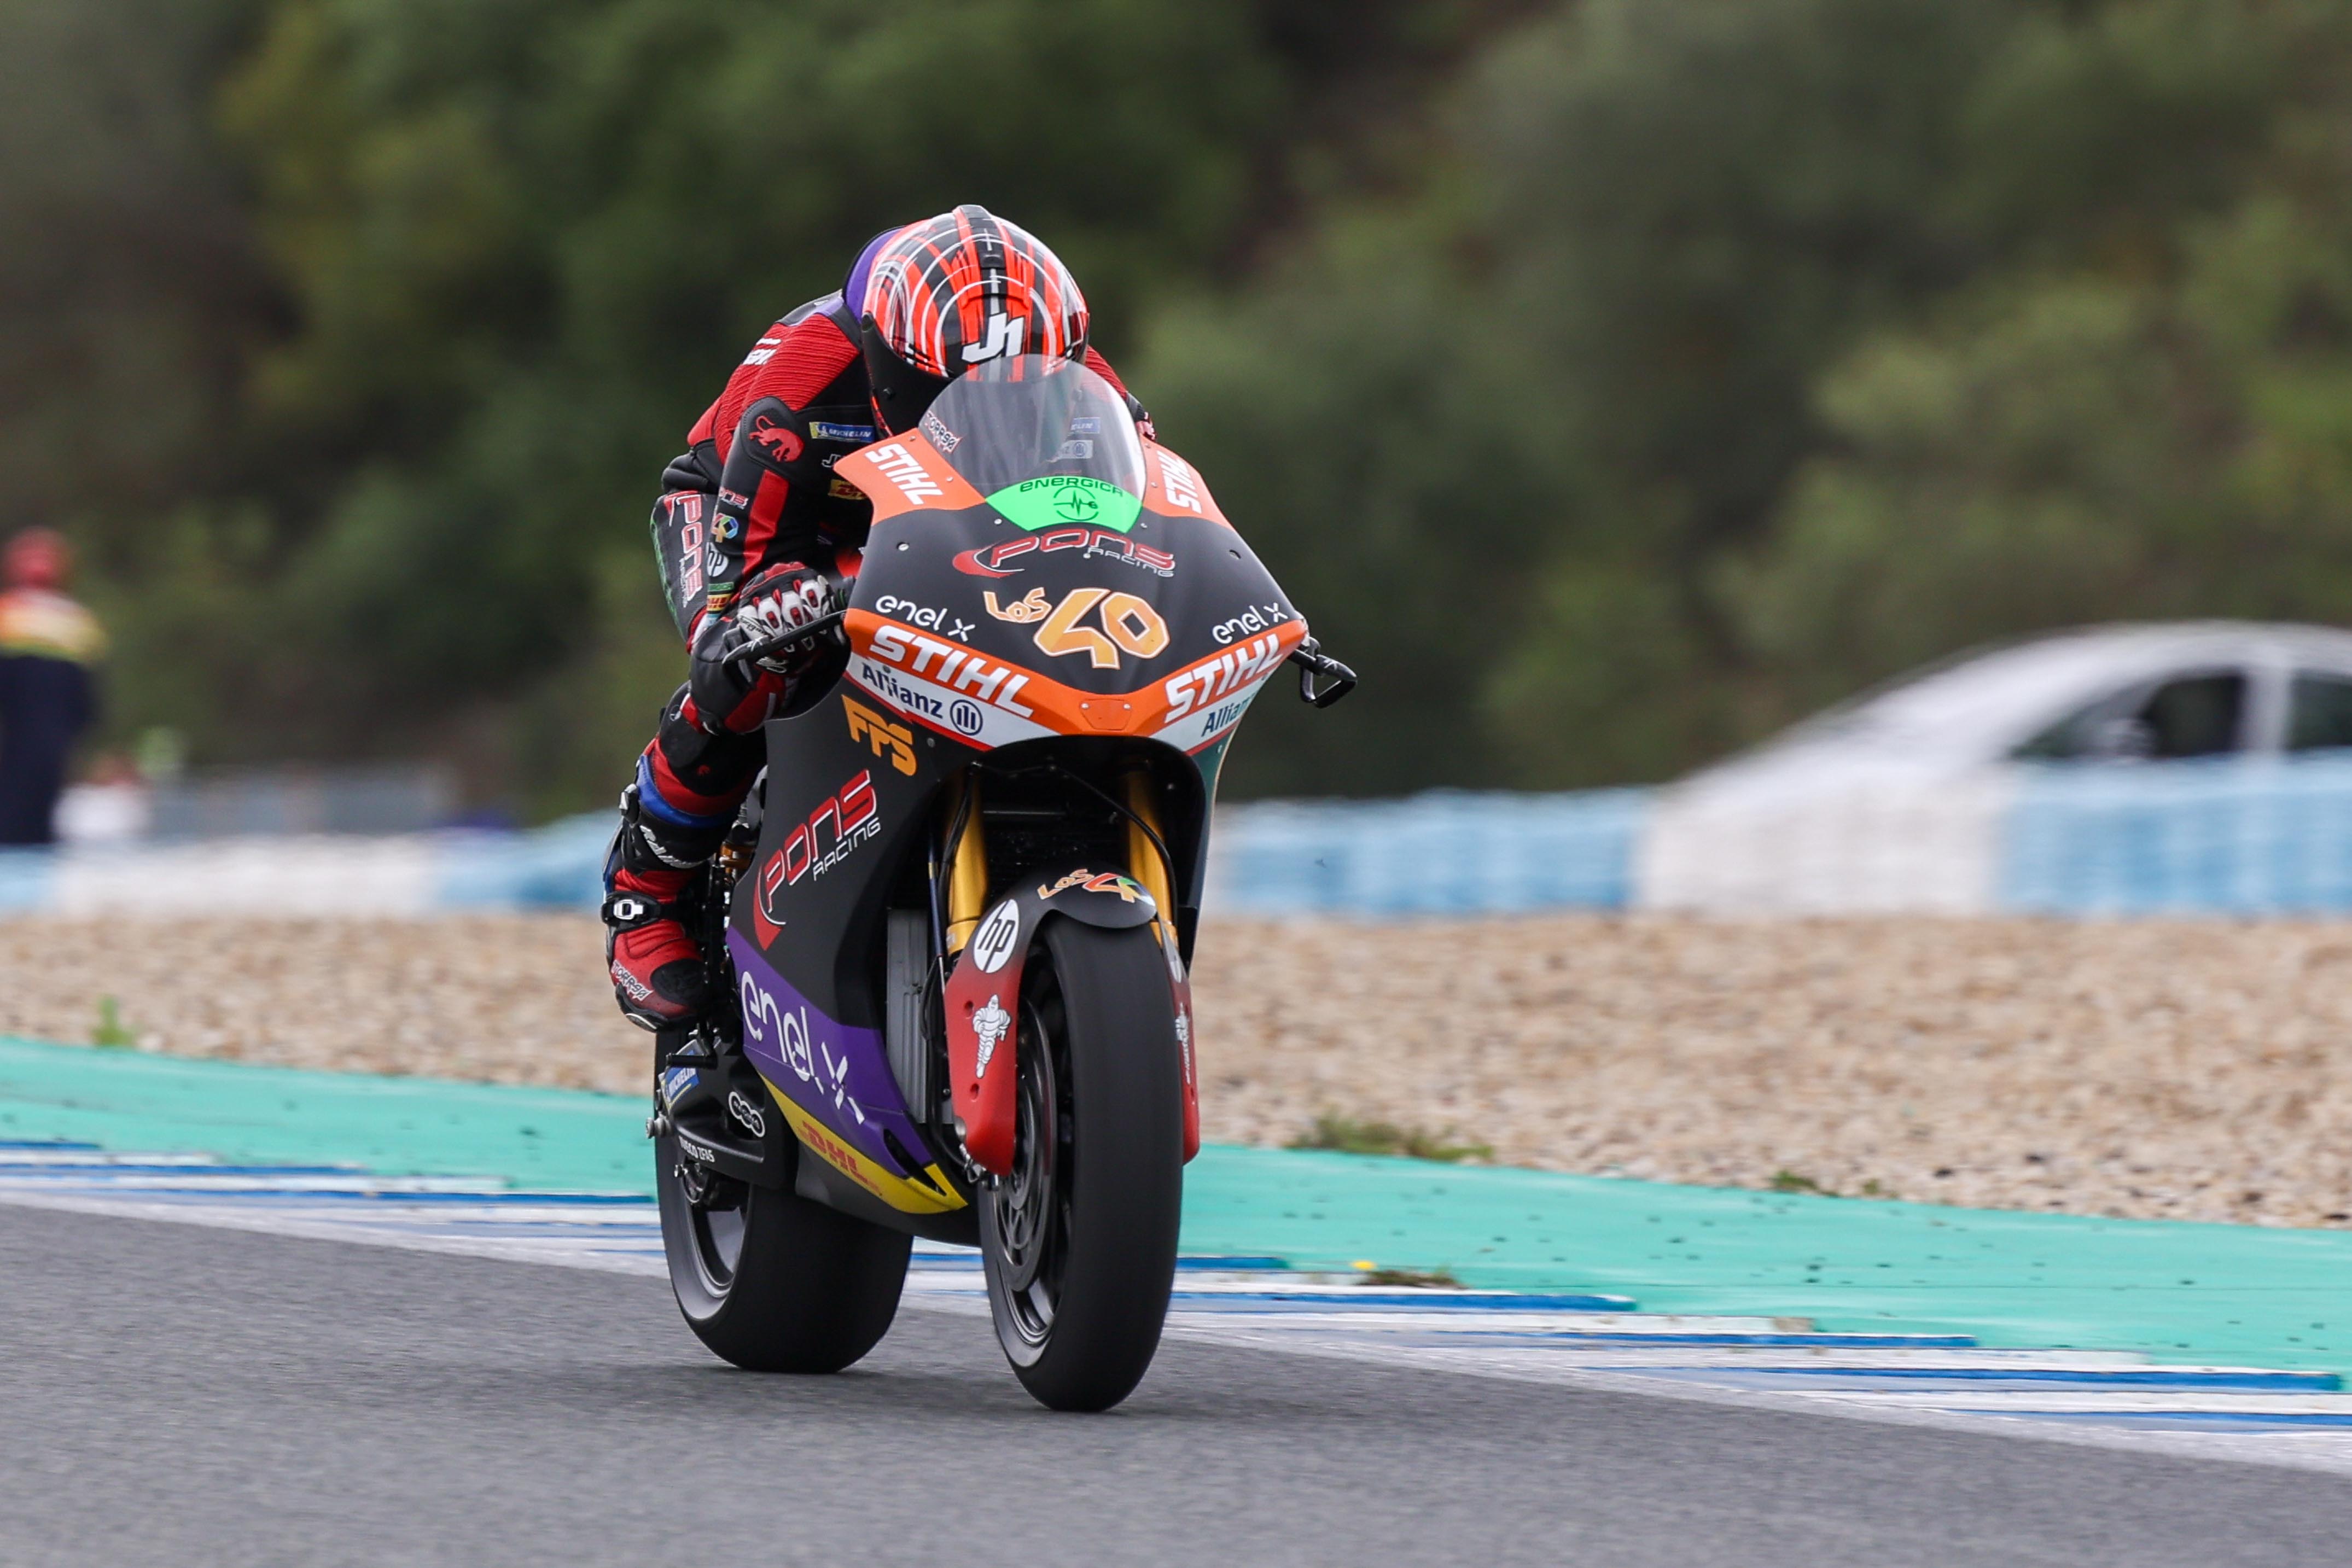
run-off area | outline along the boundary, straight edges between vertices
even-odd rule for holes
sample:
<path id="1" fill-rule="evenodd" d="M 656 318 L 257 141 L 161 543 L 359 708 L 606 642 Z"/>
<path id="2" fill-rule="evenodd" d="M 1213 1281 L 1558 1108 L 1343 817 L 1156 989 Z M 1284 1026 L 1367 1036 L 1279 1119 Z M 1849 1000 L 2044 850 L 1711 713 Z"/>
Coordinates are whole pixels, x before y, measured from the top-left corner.
<path id="1" fill-rule="evenodd" d="M 1683 1183 L 2092 1215 L 2331 1227 L 2352 1223 L 2352 923 L 1888 918 L 1752 921 L 1580 915 L 1476 921 L 1207 923 L 1195 961 L 1205 1135 L 1213 1142 L 1278 1146 L 1312 1135 L 1319 1118 L 1381 1124 L 1445 1147 L 1485 1147 L 1496 1164 Z M 603 977 L 601 928 L 584 916 L 450 915 L 423 920 L 20 917 L 0 923 L 0 1033 L 80 1042 L 101 1031 L 155 1051 L 290 1065 L 639 1093 L 646 1070 L 645 1038 L 617 1018 Z"/>

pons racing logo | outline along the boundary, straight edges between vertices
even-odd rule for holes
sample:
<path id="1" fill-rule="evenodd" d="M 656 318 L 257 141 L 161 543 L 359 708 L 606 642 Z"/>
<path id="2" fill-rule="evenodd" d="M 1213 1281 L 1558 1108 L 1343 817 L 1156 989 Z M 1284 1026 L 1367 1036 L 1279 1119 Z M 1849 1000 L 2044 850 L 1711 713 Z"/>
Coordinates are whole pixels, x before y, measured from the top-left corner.
<path id="1" fill-rule="evenodd" d="M 1173 554 L 1136 542 L 1121 533 L 1087 526 L 1071 526 L 964 550 L 951 559 L 955 570 L 965 574 L 992 578 L 1011 576 L 1024 569 L 1012 563 L 1024 555 L 1076 551 L 1084 558 L 1108 558 L 1134 565 L 1163 578 L 1172 576 L 1177 560 Z"/>
<path id="2" fill-rule="evenodd" d="M 753 905 L 754 924 L 762 945 L 772 940 L 784 923 L 776 903 L 784 889 L 832 869 L 865 842 L 879 835 L 878 810 L 869 770 L 861 770 L 793 830 L 760 870 Z"/>

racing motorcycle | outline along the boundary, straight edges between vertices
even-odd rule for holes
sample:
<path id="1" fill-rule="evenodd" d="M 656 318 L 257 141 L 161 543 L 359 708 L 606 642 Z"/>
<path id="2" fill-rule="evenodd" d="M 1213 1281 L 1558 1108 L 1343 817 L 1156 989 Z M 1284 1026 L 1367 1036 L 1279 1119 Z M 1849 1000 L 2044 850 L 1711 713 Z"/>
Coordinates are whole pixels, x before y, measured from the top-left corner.
<path id="1" fill-rule="evenodd" d="M 653 1137 L 667 1268 L 684 1318 L 712 1352 L 747 1369 L 830 1373 L 859 1360 L 890 1326 L 916 1237 L 980 1248 L 996 1337 L 1034 1397 L 1054 1409 L 1104 1410 L 1133 1390 L 1155 1354 L 1171 1294 L 1184 1166 L 1199 1147 L 1196 1042 L 1189 978 L 1216 780 L 1237 723 L 1269 678 L 1297 664 L 1302 698 L 1324 707 L 1353 689 L 1186 462 L 1139 434 L 1117 391 L 1077 361 L 1024 355 L 986 361 L 947 387 L 910 434 L 840 444 L 831 471 L 873 500 L 872 532 L 830 628 L 844 673 L 811 708 L 768 725 L 768 768 L 698 893 L 720 1015 L 658 1036 Z"/>

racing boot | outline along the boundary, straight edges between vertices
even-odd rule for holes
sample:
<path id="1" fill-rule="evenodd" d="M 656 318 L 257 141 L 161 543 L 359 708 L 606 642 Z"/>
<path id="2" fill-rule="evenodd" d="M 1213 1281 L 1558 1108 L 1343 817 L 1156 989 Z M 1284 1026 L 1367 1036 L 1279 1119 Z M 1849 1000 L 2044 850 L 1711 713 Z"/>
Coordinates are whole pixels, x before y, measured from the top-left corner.
<path id="1" fill-rule="evenodd" d="M 645 808 L 636 784 L 623 792 L 621 826 L 607 858 L 601 917 L 608 927 L 607 961 L 620 1009 L 630 1020 L 654 1031 L 688 1022 L 705 1012 L 712 1000 L 702 950 L 687 925 L 679 899 L 722 842 L 728 828 L 670 822 Z"/>

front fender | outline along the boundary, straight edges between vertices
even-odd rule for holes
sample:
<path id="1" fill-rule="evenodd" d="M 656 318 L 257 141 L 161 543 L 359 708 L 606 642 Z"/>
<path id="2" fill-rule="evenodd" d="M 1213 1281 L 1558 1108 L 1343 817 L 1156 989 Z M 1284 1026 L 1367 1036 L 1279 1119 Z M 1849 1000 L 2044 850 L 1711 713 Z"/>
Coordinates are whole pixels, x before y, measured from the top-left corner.
<path id="1" fill-rule="evenodd" d="M 989 908 L 958 960 L 946 986 L 944 1012 L 953 1104 L 967 1151 L 975 1163 L 1000 1176 L 1012 1173 L 1015 1140 L 1019 995 L 1027 954 L 1046 918 L 1062 917 L 1108 929 L 1126 929 L 1152 924 L 1161 914 L 1149 892 L 1122 872 L 1099 872 L 1075 864 L 1050 874 L 1027 876 Z M 1162 921 L 1163 946 L 1172 949 Z"/>

